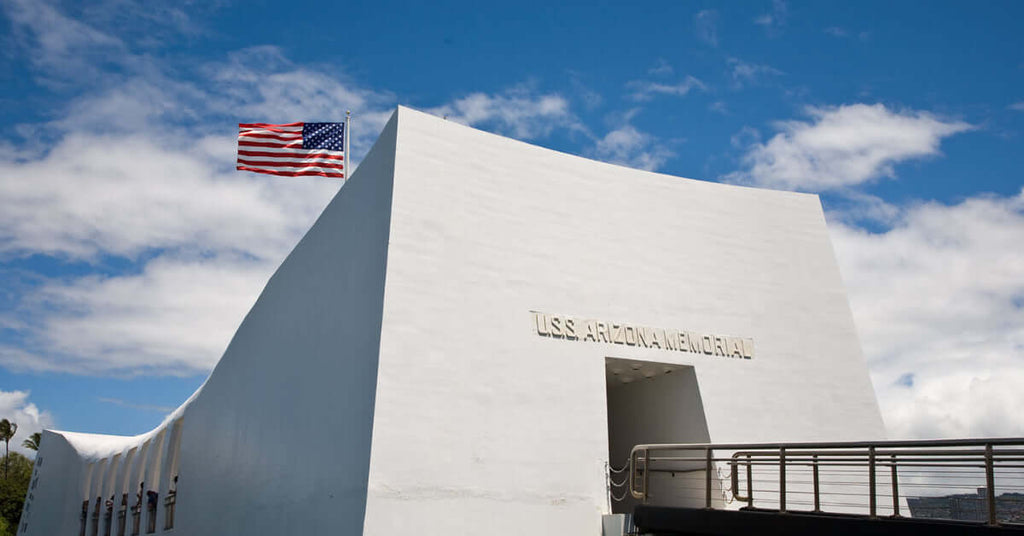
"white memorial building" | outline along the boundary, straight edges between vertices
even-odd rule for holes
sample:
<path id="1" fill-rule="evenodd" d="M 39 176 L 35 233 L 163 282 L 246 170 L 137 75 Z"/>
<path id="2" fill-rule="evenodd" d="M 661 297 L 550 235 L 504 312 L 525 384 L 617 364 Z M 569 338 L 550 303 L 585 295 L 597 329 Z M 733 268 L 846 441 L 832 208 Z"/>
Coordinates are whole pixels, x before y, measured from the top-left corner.
<path id="1" fill-rule="evenodd" d="M 650 443 L 871 440 L 884 438 L 884 431 L 818 196 L 705 182 L 631 169 L 537 147 L 399 107 L 360 166 L 266 285 L 205 384 L 158 428 L 136 438 L 45 431 L 19 533 L 28 536 L 123 536 L 172 533 L 191 536 L 473 534 L 601 535 L 603 515 L 622 510 L 610 497 L 609 469 L 624 466 L 633 444 Z"/>

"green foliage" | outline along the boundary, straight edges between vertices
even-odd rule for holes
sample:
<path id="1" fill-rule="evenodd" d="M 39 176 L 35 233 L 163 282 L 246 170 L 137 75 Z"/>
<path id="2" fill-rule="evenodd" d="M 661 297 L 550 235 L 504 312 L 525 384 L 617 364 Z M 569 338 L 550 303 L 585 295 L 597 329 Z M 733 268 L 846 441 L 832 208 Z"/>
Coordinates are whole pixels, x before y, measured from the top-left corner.
<path id="1" fill-rule="evenodd" d="M 35 432 L 22 442 L 22 446 L 29 449 L 34 451 L 38 451 L 40 446 L 41 438 L 41 432 Z"/>
<path id="2" fill-rule="evenodd" d="M 24 456 L 16 452 L 12 452 L 4 457 L 4 463 L 9 469 L 8 476 L 0 480 L 0 516 L 8 526 L 7 533 L 0 531 L 0 536 L 14 535 L 19 525 L 23 507 L 30 483 L 33 469 L 33 462 Z"/>
<path id="3" fill-rule="evenodd" d="M 6 455 L 9 453 L 9 441 L 13 438 L 17 431 L 18 425 L 5 418 L 0 421 L 0 439 L 5 443 L 4 478 L 6 479 L 8 475 L 7 474 L 9 469 L 7 465 Z"/>
<path id="4" fill-rule="evenodd" d="M 0 439 L 6 442 L 13 438 L 17 430 L 17 424 L 14 423 L 5 418 L 0 420 Z"/>
<path id="5" fill-rule="evenodd" d="M 13 536 L 16 532 L 11 530 L 9 524 L 5 518 L 0 517 L 0 536 Z"/>

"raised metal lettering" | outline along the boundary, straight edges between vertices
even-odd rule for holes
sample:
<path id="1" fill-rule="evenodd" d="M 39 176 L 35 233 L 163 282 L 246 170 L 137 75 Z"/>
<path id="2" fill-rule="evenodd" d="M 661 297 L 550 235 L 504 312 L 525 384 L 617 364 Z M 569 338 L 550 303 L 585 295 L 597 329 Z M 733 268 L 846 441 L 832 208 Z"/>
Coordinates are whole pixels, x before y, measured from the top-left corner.
<path id="1" fill-rule="evenodd" d="M 616 344 L 624 344 L 625 342 L 624 330 L 622 325 L 618 324 L 611 324 L 612 330 L 612 342 Z"/>
<path id="2" fill-rule="evenodd" d="M 724 338 L 716 336 L 714 339 L 714 355 L 719 356 L 723 356 L 727 355 L 726 350 L 726 344 Z"/>
<path id="3" fill-rule="evenodd" d="M 679 350 L 680 334 L 675 330 L 664 330 L 664 337 L 665 349 L 670 350 Z"/>
<path id="4" fill-rule="evenodd" d="M 542 313 L 534 313 L 536 327 L 538 335 L 544 336 L 548 336 L 549 334 L 547 327 L 546 315 Z"/>
<path id="5" fill-rule="evenodd" d="M 566 338 L 574 340 L 578 339 L 576 332 L 575 327 L 575 319 L 572 317 L 567 317 L 565 320 L 565 324 L 564 328 Z"/>
<path id="6" fill-rule="evenodd" d="M 742 344 L 742 340 L 735 338 L 728 338 L 729 346 L 729 353 L 731 357 L 743 357 Z"/>
<path id="7" fill-rule="evenodd" d="M 664 330 L 657 328 L 652 328 L 651 347 L 657 347 L 660 349 L 665 347 L 664 341 L 665 337 Z"/>
<path id="8" fill-rule="evenodd" d="M 626 324 L 614 323 L 591 319 L 582 319 L 565 315 L 540 313 L 531 311 L 536 332 L 540 336 L 587 342 L 600 342 L 658 349 L 727 357 L 750 359 L 754 356 L 754 346 L 753 339 Z"/>
<path id="9" fill-rule="evenodd" d="M 688 344 L 689 352 L 694 353 L 702 353 L 703 349 L 701 343 L 701 335 L 691 332 L 687 332 Z"/>
<path id="10" fill-rule="evenodd" d="M 552 337 L 557 337 L 561 338 L 563 336 L 562 327 L 562 320 L 560 316 L 556 315 L 550 315 L 550 329 Z"/>

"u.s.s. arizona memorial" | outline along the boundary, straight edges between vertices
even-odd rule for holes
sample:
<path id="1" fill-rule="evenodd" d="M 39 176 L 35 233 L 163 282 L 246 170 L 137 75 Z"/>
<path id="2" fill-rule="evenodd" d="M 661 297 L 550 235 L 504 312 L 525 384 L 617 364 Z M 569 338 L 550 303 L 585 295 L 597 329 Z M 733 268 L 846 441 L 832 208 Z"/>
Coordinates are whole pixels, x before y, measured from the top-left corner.
<path id="1" fill-rule="evenodd" d="M 367 157 L 268 282 L 204 385 L 157 429 L 134 438 L 44 431 L 19 536 L 231 535 L 602 534 L 602 516 L 617 510 L 609 498 L 609 467 L 621 467 L 636 443 L 803 441 L 883 438 L 885 433 L 817 196 L 713 183 L 630 169 L 537 147 L 398 107 Z"/>

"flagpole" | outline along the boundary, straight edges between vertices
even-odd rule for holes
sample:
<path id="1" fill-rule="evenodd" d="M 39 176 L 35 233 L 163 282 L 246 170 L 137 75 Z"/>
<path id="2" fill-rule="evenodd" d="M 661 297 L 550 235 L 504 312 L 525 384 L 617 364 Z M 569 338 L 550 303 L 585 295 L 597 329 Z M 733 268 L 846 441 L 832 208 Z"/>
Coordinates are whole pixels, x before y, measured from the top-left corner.
<path id="1" fill-rule="evenodd" d="M 348 109 L 346 112 L 346 120 L 344 130 L 344 158 L 345 178 L 346 182 L 350 177 L 351 169 L 350 137 L 351 139 L 351 113 Z"/>

